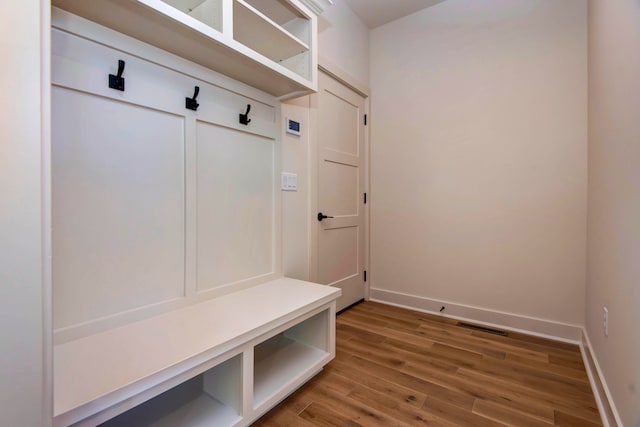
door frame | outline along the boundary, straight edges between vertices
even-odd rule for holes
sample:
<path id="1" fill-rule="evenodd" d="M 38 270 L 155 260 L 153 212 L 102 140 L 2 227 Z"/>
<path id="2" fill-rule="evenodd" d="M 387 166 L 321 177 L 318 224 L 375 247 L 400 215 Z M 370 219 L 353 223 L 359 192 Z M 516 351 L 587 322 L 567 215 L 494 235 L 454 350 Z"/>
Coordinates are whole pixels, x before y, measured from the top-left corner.
<path id="1" fill-rule="evenodd" d="M 367 279 L 365 283 L 364 296 L 365 300 L 369 300 L 370 294 L 371 273 L 370 268 L 370 153 L 370 131 L 371 127 L 370 112 L 370 90 L 368 86 L 362 83 L 325 58 L 319 57 L 318 71 L 322 72 L 355 92 L 364 98 L 365 112 L 368 118 L 364 134 L 364 190 L 367 194 L 367 202 L 364 206 L 364 240 L 363 244 L 364 256 L 364 269 L 367 273 Z M 318 229 L 315 215 L 318 211 L 318 96 L 317 92 L 310 95 L 310 106 L 309 127 L 311 131 L 309 137 L 309 157 L 308 161 L 309 173 L 309 204 L 308 208 L 309 252 L 309 280 L 317 283 L 318 275 Z"/>

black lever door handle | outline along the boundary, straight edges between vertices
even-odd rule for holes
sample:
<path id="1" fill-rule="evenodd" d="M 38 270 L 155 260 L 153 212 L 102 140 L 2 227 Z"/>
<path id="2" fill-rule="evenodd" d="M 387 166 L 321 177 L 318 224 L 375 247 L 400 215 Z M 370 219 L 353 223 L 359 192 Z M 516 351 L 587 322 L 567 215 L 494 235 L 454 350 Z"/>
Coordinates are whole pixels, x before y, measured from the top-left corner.
<path id="1" fill-rule="evenodd" d="M 324 219 L 331 218 L 335 218 L 332 216 L 325 215 L 321 212 L 320 211 L 317 215 L 317 217 L 318 221 L 322 221 Z"/>

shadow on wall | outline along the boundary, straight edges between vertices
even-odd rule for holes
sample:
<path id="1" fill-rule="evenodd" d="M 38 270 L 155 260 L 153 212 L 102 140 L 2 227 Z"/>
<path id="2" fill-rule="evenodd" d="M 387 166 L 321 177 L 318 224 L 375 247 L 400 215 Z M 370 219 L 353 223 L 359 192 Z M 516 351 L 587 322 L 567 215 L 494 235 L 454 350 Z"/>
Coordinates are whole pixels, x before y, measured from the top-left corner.
<path id="1" fill-rule="evenodd" d="M 331 22 L 321 15 L 319 15 L 317 20 L 318 28 L 318 34 L 320 34 L 332 27 L 332 26 Z M 640 0 L 636 1 L 640 2 Z"/>

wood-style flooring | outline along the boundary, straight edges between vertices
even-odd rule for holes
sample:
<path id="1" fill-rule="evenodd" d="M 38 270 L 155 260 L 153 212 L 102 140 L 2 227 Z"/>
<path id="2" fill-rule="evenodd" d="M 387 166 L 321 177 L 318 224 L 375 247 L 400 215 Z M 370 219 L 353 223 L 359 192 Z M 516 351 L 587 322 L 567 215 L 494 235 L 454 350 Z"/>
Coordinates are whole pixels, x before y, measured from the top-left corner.
<path id="1" fill-rule="evenodd" d="M 336 357 L 321 373 L 254 424 L 258 426 L 306 427 L 315 426 L 403 426 L 425 425 L 436 426 L 572 426 L 589 427 L 602 425 L 578 347 L 573 345 L 515 333 L 505 337 L 459 327 L 454 320 L 376 303 L 364 302 L 337 316 Z"/>

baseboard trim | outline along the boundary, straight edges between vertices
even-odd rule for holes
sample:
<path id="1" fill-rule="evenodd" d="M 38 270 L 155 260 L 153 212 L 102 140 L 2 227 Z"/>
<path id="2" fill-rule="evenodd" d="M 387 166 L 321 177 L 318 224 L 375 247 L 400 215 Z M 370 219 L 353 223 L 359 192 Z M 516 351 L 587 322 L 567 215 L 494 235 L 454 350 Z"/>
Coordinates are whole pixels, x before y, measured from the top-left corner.
<path id="1" fill-rule="evenodd" d="M 370 300 L 373 301 L 443 316 L 466 321 L 478 323 L 492 327 L 513 331 L 578 345 L 582 343 L 582 326 L 557 322 L 477 307 L 459 304 L 381 289 L 373 288 L 370 291 Z M 438 312 L 444 304 L 447 310 L 443 313 Z"/>
<path id="2" fill-rule="evenodd" d="M 604 427 L 622 427 L 623 425 L 619 414 L 613 400 L 605 379 L 600 368 L 598 361 L 593 352 L 589 337 L 585 329 L 583 329 L 581 335 L 581 340 L 580 347 L 585 367 L 597 405 Z"/>
<path id="3" fill-rule="evenodd" d="M 360 304 L 366 300 L 363 299 L 361 299 L 355 302 L 336 312 L 336 315 L 339 315 Z"/>

